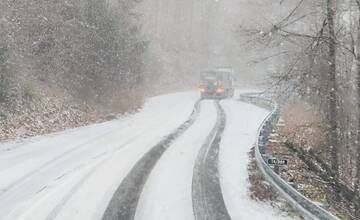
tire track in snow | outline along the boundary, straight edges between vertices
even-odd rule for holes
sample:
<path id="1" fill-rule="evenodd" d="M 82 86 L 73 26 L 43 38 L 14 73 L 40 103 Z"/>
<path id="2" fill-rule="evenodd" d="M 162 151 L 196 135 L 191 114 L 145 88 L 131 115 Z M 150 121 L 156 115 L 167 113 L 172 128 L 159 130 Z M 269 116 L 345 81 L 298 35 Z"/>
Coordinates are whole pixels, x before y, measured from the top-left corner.
<path id="1" fill-rule="evenodd" d="M 108 152 L 103 153 L 98 156 L 93 158 L 94 159 L 101 159 L 100 161 L 96 163 L 93 167 L 86 175 L 82 177 L 76 185 L 74 185 L 68 193 L 67 192 L 61 201 L 61 202 L 56 205 L 54 209 L 50 212 L 46 218 L 46 220 L 52 220 L 56 218 L 66 204 L 70 199 L 81 187 L 84 183 L 93 173 L 97 171 L 97 169 L 109 159 L 111 158 L 118 152 L 127 148 L 123 148 L 135 141 L 136 139 L 141 137 L 145 132 L 146 131 L 143 131 L 139 133 L 132 137 L 125 143 L 116 148 L 114 151 Z M 106 157 L 104 158 L 101 157 Z"/>
<path id="2" fill-rule="evenodd" d="M 89 144 L 90 144 L 100 139 L 105 139 L 109 136 L 112 135 L 117 128 L 120 128 L 124 125 L 119 125 L 114 128 L 110 129 L 108 129 L 105 131 L 78 144 L 64 152 L 55 156 L 55 157 L 51 159 L 29 172 L 25 174 L 21 177 L 11 183 L 0 191 L 0 198 L 5 197 L 6 197 L 9 191 L 11 195 L 11 190 L 18 187 L 19 186 L 25 182 L 30 179 L 35 175 L 41 172 L 51 166 L 59 162 L 63 159 L 69 156 L 73 153 L 81 151 L 87 148 Z M 159 117 L 159 121 L 161 117 L 162 116 Z"/>
<path id="3" fill-rule="evenodd" d="M 174 131 L 167 136 L 161 141 L 147 152 L 135 165 L 119 186 L 109 204 L 101 220 L 117 220 L 121 219 L 128 220 L 133 220 L 135 216 L 137 205 L 144 186 L 150 174 L 157 162 L 161 157 L 166 150 L 170 147 L 171 143 L 185 132 L 195 121 L 199 113 L 200 109 L 200 101 L 197 101 L 195 105 L 194 109 L 189 119 Z"/>
<path id="4" fill-rule="evenodd" d="M 125 142 L 114 149 L 110 151 L 106 151 L 102 152 L 95 156 L 89 161 L 74 168 L 66 173 L 61 174 L 61 175 L 53 180 L 56 182 L 79 169 L 87 166 L 91 166 L 91 169 L 73 186 L 71 188 L 63 197 L 60 202 L 55 205 L 55 206 L 47 216 L 45 219 L 50 220 L 55 219 L 62 210 L 66 204 L 72 197 L 92 175 L 92 174 L 96 172 L 98 168 L 108 160 L 112 158 L 115 154 L 121 151 L 129 149 L 126 147 L 128 146 L 139 138 L 144 134 L 148 132 L 150 128 L 146 128 L 141 130 L 133 135 Z M 49 185 L 44 185 L 38 192 L 34 193 L 37 194 L 48 188 L 54 187 Z M 25 214 L 22 218 L 26 218 Z"/>
<path id="5" fill-rule="evenodd" d="M 221 137 L 225 128 L 226 118 L 224 111 L 217 100 L 216 104 L 218 115 L 216 124 L 201 149 L 197 157 L 196 163 L 194 167 L 192 187 L 192 195 L 194 216 L 196 220 L 229 220 L 231 219 L 226 208 L 222 193 L 219 176 L 218 163 L 219 150 Z"/>
<path id="6" fill-rule="evenodd" d="M 61 212 L 64 207 L 77 191 L 80 190 L 83 185 L 97 170 L 102 164 L 113 157 L 117 153 L 120 151 L 127 150 L 129 145 L 140 138 L 145 134 L 149 132 L 152 127 L 148 126 L 136 132 L 129 136 L 125 142 L 113 149 L 100 152 L 98 154 L 91 158 L 86 162 L 79 165 L 53 179 L 54 183 L 81 168 L 88 166 L 92 166 L 91 170 L 78 180 L 79 181 L 72 186 L 69 191 L 65 193 L 62 199 L 57 203 L 54 206 L 46 218 L 48 220 L 52 219 L 56 219 Z M 34 195 L 38 194 L 45 190 L 53 188 L 55 186 L 47 184 L 41 187 L 42 188 L 34 193 Z M 154 118 L 161 122 L 158 124 L 165 125 L 170 123 L 168 121 L 160 120 L 164 117 L 156 117 Z M 99 135 L 101 139 L 104 138 L 114 131 L 110 131 L 103 136 Z M 24 214 L 21 215 L 26 219 L 26 215 L 29 213 Z M 41 170 L 47 169 L 49 167 L 42 167 Z M 11 196 L 10 192 L 5 192 Z M 39 170 L 33 174 L 41 171 Z M 0 204 L 2 202 L 0 199 Z"/>

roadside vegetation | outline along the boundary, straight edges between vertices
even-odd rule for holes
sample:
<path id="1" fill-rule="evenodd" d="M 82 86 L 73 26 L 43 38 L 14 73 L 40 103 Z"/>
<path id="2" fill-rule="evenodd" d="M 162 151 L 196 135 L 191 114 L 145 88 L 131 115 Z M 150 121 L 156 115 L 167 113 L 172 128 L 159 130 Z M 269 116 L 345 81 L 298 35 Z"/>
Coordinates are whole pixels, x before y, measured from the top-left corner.
<path id="1" fill-rule="evenodd" d="M 37 135 L 102 120 L 109 114 L 135 110 L 141 106 L 145 91 L 140 90 L 143 78 L 143 55 L 147 49 L 147 44 L 140 35 L 138 17 L 133 11 L 139 1 L 123 0 L 108 1 L 104 0 L 89 0 L 85 1 L 71 0 L 49 1 L 42 0 L 16 1 L 5 0 L 0 2 L 0 140 Z"/>
<path id="2" fill-rule="evenodd" d="M 301 219 L 300 215 L 288 204 L 286 200 L 282 198 L 276 190 L 266 181 L 258 167 L 256 162 L 255 155 L 255 148 L 252 148 L 249 154 L 250 161 L 248 165 L 248 169 L 249 177 L 248 179 L 250 184 L 249 191 L 249 196 L 254 200 L 265 203 L 268 203 L 275 208 L 284 215 L 291 217 L 295 219 Z"/>
<path id="3" fill-rule="evenodd" d="M 300 0 L 284 0 L 273 2 L 270 6 L 266 5 L 268 10 L 264 15 L 265 22 L 256 26 L 250 26 L 242 25 L 238 32 L 248 37 L 250 47 L 257 50 L 261 49 L 265 52 L 253 63 L 271 63 L 271 67 L 268 69 L 271 82 L 270 88 L 278 98 L 278 102 L 287 106 L 283 112 L 283 117 L 287 118 L 284 131 L 285 138 L 284 142 L 290 147 L 295 147 L 305 154 L 303 158 L 304 162 L 316 161 L 322 167 L 318 170 L 309 163 L 311 172 L 315 172 L 330 189 L 327 195 L 327 201 L 342 201 L 338 204 L 346 204 L 346 211 L 349 219 L 360 219 L 360 211 L 360 97 L 360 2 L 356 0 L 337 1 L 333 0 L 320 1 Z M 266 1 L 256 1 L 260 6 Z M 278 13 L 274 13 L 275 8 Z"/>

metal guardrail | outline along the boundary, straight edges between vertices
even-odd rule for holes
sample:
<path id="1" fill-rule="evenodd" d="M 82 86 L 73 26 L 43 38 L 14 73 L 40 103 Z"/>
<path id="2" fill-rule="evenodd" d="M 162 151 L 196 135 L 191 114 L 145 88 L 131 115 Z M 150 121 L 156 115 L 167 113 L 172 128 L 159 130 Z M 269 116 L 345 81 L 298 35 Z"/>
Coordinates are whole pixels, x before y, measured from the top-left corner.
<path id="1" fill-rule="evenodd" d="M 278 105 L 265 96 L 258 93 L 249 93 L 240 95 L 240 100 L 268 108 L 271 112 L 267 116 L 262 123 L 258 132 L 257 140 L 256 144 L 255 155 L 258 167 L 267 181 L 287 200 L 292 207 L 299 211 L 302 216 L 307 219 L 316 220 L 340 220 L 336 216 L 331 213 L 313 202 L 300 193 L 287 182 L 280 177 L 266 162 L 268 156 L 265 147 L 271 133 L 275 128 L 280 116 L 280 110 Z"/>

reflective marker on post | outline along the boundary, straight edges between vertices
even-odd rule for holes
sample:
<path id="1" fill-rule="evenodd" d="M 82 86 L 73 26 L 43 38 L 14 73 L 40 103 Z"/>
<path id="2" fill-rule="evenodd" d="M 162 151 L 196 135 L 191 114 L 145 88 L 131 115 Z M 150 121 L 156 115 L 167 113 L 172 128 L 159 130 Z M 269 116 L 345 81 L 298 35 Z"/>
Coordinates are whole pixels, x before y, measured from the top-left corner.
<path id="1" fill-rule="evenodd" d="M 268 158 L 268 164 L 271 165 L 283 166 L 287 166 L 288 164 L 288 160 L 286 159 L 270 158 L 269 160 Z"/>

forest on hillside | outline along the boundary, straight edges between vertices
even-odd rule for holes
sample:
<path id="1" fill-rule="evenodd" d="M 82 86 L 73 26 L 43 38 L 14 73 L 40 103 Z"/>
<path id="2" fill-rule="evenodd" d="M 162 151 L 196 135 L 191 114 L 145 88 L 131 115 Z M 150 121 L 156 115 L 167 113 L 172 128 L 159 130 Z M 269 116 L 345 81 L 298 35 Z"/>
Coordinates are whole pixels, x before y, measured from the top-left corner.
<path id="1" fill-rule="evenodd" d="M 360 215 L 360 118 L 359 112 L 360 104 L 360 1 L 356 0 L 337 1 L 333 0 L 320 1 L 298 0 L 278 1 L 267 6 L 266 1 L 259 1 L 252 2 L 263 8 L 264 22 L 255 25 L 243 24 L 239 27 L 239 34 L 248 38 L 248 47 L 257 50 L 263 51 L 255 62 L 270 62 L 274 65 L 269 70 L 269 88 L 275 92 L 280 102 L 285 106 L 284 113 L 289 120 L 287 130 L 287 144 L 293 148 L 300 148 L 300 152 L 305 152 L 306 160 L 311 163 L 315 164 L 315 171 L 329 187 L 328 201 L 336 205 L 338 209 L 345 213 L 349 219 L 358 219 Z"/>
<path id="2" fill-rule="evenodd" d="M 232 36 L 237 21 L 234 19 L 240 6 L 237 1 L 230 1 L 223 5 L 211 0 L 198 1 L 186 0 L 182 1 L 168 0 L 89 0 L 31 1 L 21 2 L 6 0 L 0 2 L 1 17 L 0 22 L 1 67 L 0 76 L 0 139 L 9 139 L 47 133 L 102 120 L 107 116 L 138 109 L 146 96 L 172 91 L 178 91 L 197 88 L 200 69 L 221 65 L 244 67 L 242 59 L 236 56 L 238 40 Z M 239 71 L 242 79 L 251 75 L 244 71 Z"/>
<path id="3" fill-rule="evenodd" d="M 100 115 L 105 115 L 110 113 L 130 111 L 141 106 L 143 94 L 137 90 L 142 83 L 143 61 L 143 56 L 148 43 L 141 38 L 137 14 L 133 12 L 133 8 L 137 5 L 139 1 L 125 0 L 108 1 L 104 0 L 92 0 L 80 1 L 74 0 L 46 1 L 42 0 L 18 1 L 5 0 L 0 2 L 0 139 L 38 134 L 81 125 L 90 121 L 96 121 Z"/>

